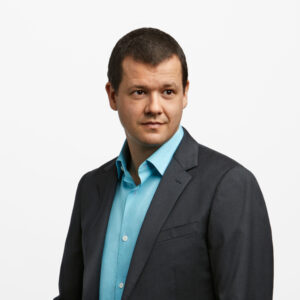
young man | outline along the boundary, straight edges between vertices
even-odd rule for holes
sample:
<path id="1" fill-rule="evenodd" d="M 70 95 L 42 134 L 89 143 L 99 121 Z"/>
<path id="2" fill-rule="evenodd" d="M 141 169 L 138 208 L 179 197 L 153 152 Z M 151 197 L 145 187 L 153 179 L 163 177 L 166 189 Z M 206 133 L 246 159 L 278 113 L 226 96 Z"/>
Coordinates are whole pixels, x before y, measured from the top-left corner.
<path id="1" fill-rule="evenodd" d="M 78 185 L 71 221 L 66 241 L 60 273 L 58 300 L 145 300 L 194 299 L 215 300 L 272 300 L 273 278 L 273 251 L 271 230 L 263 195 L 253 174 L 233 159 L 197 143 L 180 124 L 183 110 L 186 106 L 189 83 L 185 56 L 180 46 L 170 35 L 154 28 L 140 28 L 129 33 L 119 40 L 112 52 L 108 69 L 108 81 L 106 88 L 111 108 L 117 112 L 127 137 L 119 156 L 102 166 L 85 174 Z"/>

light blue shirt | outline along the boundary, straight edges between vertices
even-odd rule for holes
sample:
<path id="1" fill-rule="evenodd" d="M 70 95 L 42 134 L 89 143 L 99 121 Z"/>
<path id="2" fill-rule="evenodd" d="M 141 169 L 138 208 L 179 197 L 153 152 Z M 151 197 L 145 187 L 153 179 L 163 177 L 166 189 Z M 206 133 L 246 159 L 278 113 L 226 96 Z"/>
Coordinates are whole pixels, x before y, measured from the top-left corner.
<path id="1" fill-rule="evenodd" d="M 126 279 L 131 259 L 140 229 L 149 206 L 160 181 L 176 150 L 182 139 L 184 132 L 180 125 L 175 134 L 138 167 L 138 174 L 141 181 L 139 185 L 135 184 L 127 168 L 127 163 L 129 155 L 128 143 L 125 141 L 120 154 L 116 161 L 116 165 L 118 174 L 118 183 L 109 219 L 105 240 L 102 259 L 100 286 L 100 300 L 120 300 L 126 283 Z"/>

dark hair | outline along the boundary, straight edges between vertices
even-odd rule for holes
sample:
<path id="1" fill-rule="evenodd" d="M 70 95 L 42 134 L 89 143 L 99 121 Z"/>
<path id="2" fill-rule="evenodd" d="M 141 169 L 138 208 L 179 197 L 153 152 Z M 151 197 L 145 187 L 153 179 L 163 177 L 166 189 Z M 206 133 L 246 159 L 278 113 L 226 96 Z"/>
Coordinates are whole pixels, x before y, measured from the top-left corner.
<path id="1" fill-rule="evenodd" d="M 114 90 L 117 92 L 122 79 L 122 63 L 125 57 L 129 56 L 135 60 L 155 66 L 175 54 L 179 59 L 181 63 L 183 89 L 185 89 L 188 76 L 188 70 L 185 55 L 182 49 L 175 39 L 168 34 L 158 29 L 152 28 L 139 28 L 128 33 L 119 40 L 113 49 L 109 60 L 107 76 Z"/>

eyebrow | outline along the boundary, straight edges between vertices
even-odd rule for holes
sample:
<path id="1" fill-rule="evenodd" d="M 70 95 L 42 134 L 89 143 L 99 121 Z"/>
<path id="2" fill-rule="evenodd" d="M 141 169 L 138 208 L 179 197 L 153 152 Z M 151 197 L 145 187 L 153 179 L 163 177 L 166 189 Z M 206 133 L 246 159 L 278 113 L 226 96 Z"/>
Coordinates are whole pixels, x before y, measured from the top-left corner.
<path id="1" fill-rule="evenodd" d="M 178 88 L 178 86 L 175 82 L 171 82 L 171 83 L 164 84 L 163 86 L 164 88 L 171 87 Z"/>
<path id="2" fill-rule="evenodd" d="M 178 85 L 174 82 L 170 82 L 172 83 L 166 83 L 162 85 L 162 88 L 167 88 L 172 87 L 177 89 L 178 87 Z M 148 89 L 148 87 L 144 85 L 133 85 L 128 88 L 129 89 Z"/>

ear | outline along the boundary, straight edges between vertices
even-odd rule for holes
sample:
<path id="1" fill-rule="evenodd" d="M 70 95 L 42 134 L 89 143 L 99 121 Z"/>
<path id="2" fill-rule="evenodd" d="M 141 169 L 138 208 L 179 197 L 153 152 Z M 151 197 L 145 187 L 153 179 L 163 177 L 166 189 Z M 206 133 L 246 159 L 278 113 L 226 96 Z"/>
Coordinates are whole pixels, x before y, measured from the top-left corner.
<path id="1" fill-rule="evenodd" d="M 106 86 L 105 87 L 109 100 L 110 106 L 113 110 L 117 111 L 117 110 L 116 93 L 112 86 L 110 82 L 107 82 Z"/>
<path id="2" fill-rule="evenodd" d="M 188 101 L 188 95 L 189 85 L 189 81 L 187 81 L 183 96 L 183 107 L 184 109 L 187 105 Z"/>

